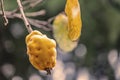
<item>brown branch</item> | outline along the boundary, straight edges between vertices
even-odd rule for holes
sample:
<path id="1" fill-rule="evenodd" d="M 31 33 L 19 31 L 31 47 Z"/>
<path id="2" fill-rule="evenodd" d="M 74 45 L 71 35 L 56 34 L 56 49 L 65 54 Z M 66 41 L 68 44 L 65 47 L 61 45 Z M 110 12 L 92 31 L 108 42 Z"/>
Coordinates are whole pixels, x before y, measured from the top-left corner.
<path id="1" fill-rule="evenodd" d="M 19 0 L 17 0 L 18 5 L 22 16 L 27 29 L 29 33 L 33 31 L 32 30 L 31 26 L 28 21 L 24 13 L 21 1 Z"/>
<path id="2" fill-rule="evenodd" d="M 41 11 L 28 13 L 26 11 L 25 15 L 28 17 L 35 17 L 45 15 L 45 10 L 39 10 Z M 19 13 L 15 13 L 12 11 L 5 11 L 7 18 L 9 16 L 13 17 L 13 16 L 17 14 L 17 15 L 21 15 Z M 0 15 L 2 15 L 2 11 L 0 11 Z M 9 18 L 10 18 L 11 17 L 9 17 Z"/>
<path id="3" fill-rule="evenodd" d="M 23 7 L 24 5 L 23 10 L 24 10 L 32 8 L 41 3 L 43 0 L 26 0 L 22 2 Z M 19 11 L 19 8 L 15 8 L 17 9 L 13 10 L 13 13 L 15 13 Z"/>
<path id="4" fill-rule="evenodd" d="M 21 9 L 22 8 L 22 12 L 24 8 L 22 7 L 19 6 L 19 7 L 15 9 L 16 10 L 10 11 L 5 11 L 6 13 L 7 18 L 16 18 L 23 19 L 25 23 L 27 23 L 25 22 L 26 20 L 24 18 L 27 18 L 27 22 L 29 22 L 30 24 L 38 28 L 40 28 L 46 31 L 51 31 L 52 29 L 52 25 L 50 24 L 51 22 L 54 18 L 51 18 L 46 21 L 43 21 L 35 19 L 31 19 L 30 17 L 33 17 L 40 16 L 45 14 L 45 10 L 41 10 L 37 12 L 25 13 L 24 15 L 28 16 L 26 17 L 24 17 L 22 15 L 22 18 L 20 13 L 16 13 L 19 11 L 19 8 Z M 37 0 L 26 0 L 22 2 L 21 4 L 22 6 L 22 3 L 23 3 L 26 8 L 25 4 L 26 5 L 27 5 L 31 4 Z M 37 4 L 41 2 L 42 1 L 44 0 L 39 0 L 34 4 Z M 0 13 L 1 15 L 1 10 Z M 30 29 L 29 32 L 31 31 Z M 30 18 L 28 18 L 27 17 L 29 17 Z M 23 13 L 24 13 L 24 12 L 23 11 Z M 26 28 L 27 28 L 27 27 L 26 26 Z M 26 25 L 26 24 L 25 24 L 25 25 Z"/>
<path id="5" fill-rule="evenodd" d="M 1 0 L 1 7 L 3 18 L 5 27 L 8 23 L 8 20 L 5 14 L 4 8 L 3 3 L 4 5 L 3 0 Z"/>
<path id="6" fill-rule="evenodd" d="M 35 20 L 37 19 L 32 19 L 28 18 L 28 20 L 31 24 L 32 25 L 38 28 L 41 28 L 46 31 L 51 31 L 52 29 L 52 25 L 45 21 Z M 45 28 L 45 26 L 46 26 L 46 27 Z"/>
<path id="7" fill-rule="evenodd" d="M 22 3 L 22 5 L 26 5 L 34 3 L 37 1 L 44 1 L 42 0 L 24 0 Z"/>
<path id="8" fill-rule="evenodd" d="M 31 7 L 29 8 L 34 7 L 43 1 L 44 0 L 36 0 L 36 2 L 32 3 L 29 5 Z"/>
<path id="9" fill-rule="evenodd" d="M 30 2 L 29 5 L 25 6 L 24 9 L 24 10 L 29 9 L 34 7 L 43 1 L 44 0 L 34 0 Z M 33 3 L 33 1 L 34 1 L 34 2 Z"/>
<path id="10" fill-rule="evenodd" d="M 34 17 L 38 16 L 45 15 L 46 11 L 45 13 L 45 10 L 40 10 L 40 11 L 29 13 L 25 13 L 26 16 L 30 17 Z"/>
<path id="11" fill-rule="evenodd" d="M 53 18 L 48 19 L 48 21 L 43 21 L 35 19 L 27 18 L 27 19 L 31 25 L 36 26 L 34 27 L 40 28 L 46 31 L 51 31 L 52 29 L 52 25 L 50 24 L 53 19 Z M 5 11 L 6 13 L 7 18 L 17 18 L 22 19 L 21 14 L 17 13 L 13 13 L 12 11 Z M 2 14 L 2 11 L 0 11 L 0 14 Z M 29 17 L 31 17 L 30 15 Z M 27 15 L 26 14 L 26 16 L 27 16 Z M 36 16 L 35 15 L 35 17 L 36 17 Z"/>
<path id="12" fill-rule="evenodd" d="M 36 0 L 26 0 L 22 2 L 22 5 L 26 5 L 34 2 Z"/>
<path id="13" fill-rule="evenodd" d="M 48 22 L 49 23 L 50 23 L 54 20 L 56 16 L 52 17 L 47 20 Z"/>

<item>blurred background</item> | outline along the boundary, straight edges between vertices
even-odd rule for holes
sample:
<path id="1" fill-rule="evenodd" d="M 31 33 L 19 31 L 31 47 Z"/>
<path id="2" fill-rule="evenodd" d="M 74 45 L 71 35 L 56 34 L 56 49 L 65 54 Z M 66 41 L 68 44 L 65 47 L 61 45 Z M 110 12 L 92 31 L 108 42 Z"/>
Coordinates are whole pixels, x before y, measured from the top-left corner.
<path id="1" fill-rule="evenodd" d="M 57 64 L 53 70 L 51 76 L 47 75 L 44 71 L 39 71 L 34 68 L 30 63 L 27 54 L 26 56 L 26 51 L 25 38 L 28 33 L 26 29 L 23 21 L 17 18 L 9 19 L 9 23 L 7 27 L 4 27 L 3 20 L 2 22 L 2 17 L 0 14 L 0 80 L 120 80 L 120 58 L 119 54 L 120 46 L 120 0 L 79 0 L 81 7 L 82 20 L 83 24 L 82 29 L 82 33 L 77 47 L 72 51 L 68 53 L 66 53 L 60 50 L 58 46 L 57 47 Z M 64 11 L 66 0 L 43 0 L 43 2 L 39 4 L 35 7 L 28 10 L 27 11 L 27 12 L 31 12 L 40 10 L 41 9 L 45 9 L 47 13 L 43 16 L 35 17 L 36 19 L 45 20 L 55 16 L 61 12 Z M 10 11 L 18 7 L 17 6 L 16 0 L 4 0 L 4 2 L 5 10 Z M 32 26 L 33 29 L 36 29 L 41 31 L 46 34 L 47 34 L 48 37 L 53 38 L 53 35 L 51 31 L 46 31 L 36 27 Z"/>

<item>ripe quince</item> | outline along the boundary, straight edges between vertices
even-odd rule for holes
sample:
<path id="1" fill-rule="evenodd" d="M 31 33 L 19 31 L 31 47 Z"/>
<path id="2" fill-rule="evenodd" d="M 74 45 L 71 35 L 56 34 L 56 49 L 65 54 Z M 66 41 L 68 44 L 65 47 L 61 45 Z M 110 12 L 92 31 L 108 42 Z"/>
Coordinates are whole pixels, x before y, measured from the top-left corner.
<path id="1" fill-rule="evenodd" d="M 43 70 L 47 71 L 48 74 L 52 73 L 49 71 L 55 66 L 56 62 L 56 42 L 52 39 L 49 38 L 45 35 L 44 35 L 40 32 L 36 30 L 32 31 L 28 36 L 27 34 L 26 41 L 27 49 L 27 53 L 29 57 L 30 62 L 35 68 L 39 70 Z"/>

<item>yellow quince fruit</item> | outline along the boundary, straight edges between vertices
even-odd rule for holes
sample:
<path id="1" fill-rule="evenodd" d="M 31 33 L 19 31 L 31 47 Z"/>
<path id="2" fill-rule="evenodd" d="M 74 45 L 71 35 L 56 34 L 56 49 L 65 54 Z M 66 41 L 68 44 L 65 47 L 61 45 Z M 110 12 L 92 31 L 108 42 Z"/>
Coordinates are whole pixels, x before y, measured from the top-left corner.
<path id="1" fill-rule="evenodd" d="M 32 31 L 28 36 L 27 34 L 26 41 L 27 49 L 27 53 L 29 57 L 30 62 L 35 68 L 39 70 L 43 70 L 47 71 L 48 74 L 52 73 L 49 71 L 55 66 L 56 62 L 56 42 L 52 39 L 49 38 L 45 35 L 44 35 L 40 32 L 36 30 Z"/>
<path id="2" fill-rule="evenodd" d="M 53 22 L 53 32 L 54 34 L 53 35 L 57 43 L 61 50 L 65 52 L 66 53 L 67 53 L 73 50 L 74 48 L 75 50 L 76 45 L 77 47 L 78 41 L 71 41 L 71 40 L 68 36 L 68 30 L 67 32 L 68 23 L 68 19 L 66 15 L 62 13 L 58 14 L 60 15 L 57 15 Z"/>
<path id="3" fill-rule="evenodd" d="M 80 6 L 78 0 L 65 0 L 67 1 L 65 7 L 65 12 L 68 18 L 68 34 L 69 38 L 73 41 L 78 40 L 81 34 L 82 22 L 81 17 Z"/>

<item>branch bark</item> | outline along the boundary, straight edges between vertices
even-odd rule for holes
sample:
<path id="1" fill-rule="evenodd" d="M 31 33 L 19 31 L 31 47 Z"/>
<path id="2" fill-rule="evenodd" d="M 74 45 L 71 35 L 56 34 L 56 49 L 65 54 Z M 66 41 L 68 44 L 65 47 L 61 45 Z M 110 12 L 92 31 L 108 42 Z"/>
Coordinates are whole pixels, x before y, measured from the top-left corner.
<path id="1" fill-rule="evenodd" d="M 46 11 L 45 13 L 45 10 L 40 10 L 40 11 L 29 13 L 25 13 L 26 16 L 30 17 L 34 17 L 38 16 L 45 15 Z"/>
<path id="2" fill-rule="evenodd" d="M 1 2 L 1 7 L 3 19 L 4 21 L 4 25 L 7 26 L 8 22 L 8 20 L 5 14 L 4 8 L 3 3 L 4 5 L 3 0 L 0 0 L 1 1 L 0 4 Z"/>
<path id="3" fill-rule="evenodd" d="M 50 19 L 48 19 L 48 21 L 42 21 L 43 20 L 31 19 L 31 18 L 27 18 L 28 21 L 31 25 L 35 26 L 35 27 L 40 28 L 46 31 L 51 31 L 52 30 L 52 25 L 51 25 L 52 20 L 54 19 L 54 17 L 51 18 Z M 24 19 L 22 18 L 20 13 L 14 13 L 12 11 L 5 11 L 6 13 L 7 18 L 13 19 L 14 18 Z M 27 13 L 26 13 L 26 16 L 31 17 L 31 15 L 27 15 Z M 37 15 L 34 15 L 34 17 L 40 16 L 37 14 Z M 0 16 L 2 14 L 2 11 L 0 11 Z M 32 13 L 29 13 L 32 14 Z M 32 16 L 33 17 L 33 16 Z"/>
<path id="4" fill-rule="evenodd" d="M 6 15 L 6 17 L 11 19 L 18 18 L 23 20 L 28 31 L 29 32 L 33 31 L 32 30 L 31 25 L 29 30 L 29 28 L 28 28 L 30 24 L 38 28 L 40 28 L 46 31 L 52 31 L 52 27 L 51 23 L 54 18 L 54 17 L 48 19 L 47 21 L 35 19 L 32 19 L 32 17 L 35 17 L 45 15 L 45 10 L 42 10 L 34 12 L 28 12 L 24 13 L 25 8 L 26 6 L 30 6 L 30 3 L 31 5 L 34 1 L 35 2 L 38 3 L 39 1 L 39 3 L 43 1 L 44 0 L 39 0 L 36 2 L 36 0 L 26 0 L 22 2 L 19 0 L 21 2 L 18 3 L 19 5 L 17 8 L 11 11 L 4 11 L 4 12 Z M 0 11 L 0 15 L 2 15 L 2 11 Z M 34 5 L 33 7 L 35 7 Z M 22 16 L 20 15 L 22 14 Z M 22 13 L 21 12 L 22 10 Z"/>
<path id="5" fill-rule="evenodd" d="M 43 0 L 26 0 L 22 2 L 21 2 L 24 7 L 23 6 L 23 10 L 29 9 L 34 7 L 41 3 Z M 13 13 L 19 12 L 19 8 L 15 8 L 17 9 L 13 10 Z"/>
<path id="6" fill-rule="evenodd" d="M 24 13 L 22 4 L 20 0 L 17 0 L 18 5 L 22 16 L 23 18 L 23 20 L 27 29 L 29 33 L 33 31 L 32 30 L 31 26 L 28 21 Z"/>

